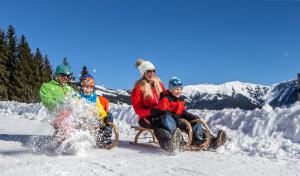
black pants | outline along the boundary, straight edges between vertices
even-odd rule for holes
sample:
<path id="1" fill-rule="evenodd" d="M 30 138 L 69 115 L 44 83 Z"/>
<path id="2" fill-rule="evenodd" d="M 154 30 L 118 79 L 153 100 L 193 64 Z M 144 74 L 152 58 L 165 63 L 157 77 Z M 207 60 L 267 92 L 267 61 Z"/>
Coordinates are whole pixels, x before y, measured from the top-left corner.
<path id="1" fill-rule="evenodd" d="M 162 127 L 160 117 L 152 117 L 148 116 L 148 117 L 140 119 L 138 122 L 138 123 L 141 127 L 146 128 L 154 129 L 154 130 L 158 128 L 161 128 Z"/>
<path id="2" fill-rule="evenodd" d="M 172 135 L 173 134 L 169 133 L 166 129 L 165 130 L 161 122 L 161 118 L 159 117 L 146 117 L 146 121 L 143 117 L 142 119 L 138 121 L 139 125 L 144 128 L 149 128 L 154 130 L 155 137 L 156 137 L 159 143 L 160 147 L 164 148 L 162 149 L 167 149 L 170 139 L 171 141 Z M 146 122 L 147 119 L 150 123 L 150 124 Z"/>

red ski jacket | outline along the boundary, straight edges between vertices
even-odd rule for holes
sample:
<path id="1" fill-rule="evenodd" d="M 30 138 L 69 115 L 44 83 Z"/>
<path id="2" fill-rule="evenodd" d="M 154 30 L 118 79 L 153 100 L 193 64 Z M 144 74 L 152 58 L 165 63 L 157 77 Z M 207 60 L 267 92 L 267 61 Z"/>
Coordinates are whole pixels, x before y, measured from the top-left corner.
<path id="1" fill-rule="evenodd" d="M 167 90 L 168 91 L 163 92 L 160 97 L 160 100 L 156 108 L 160 110 L 161 111 L 168 111 L 177 115 L 181 115 L 180 116 L 184 114 L 186 108 L 185 106 L 185 102 L 183 98 L 178 98 L 172 95 L 172 93 Z"/>
<path id="2" fill-rule="evenodd" d="M 159 96 L 154 86 L 152 89 L 153 97 L 154 98 L 144 100 L 143 97 L 143 95 L 139 85 L 136 85 L 133 90 L 131 96 L 131 101 L 134 109 L 136 113 L 139 117 L 139 120 L 146 117 L 150 116 L 150 113 L 153 108 L 158 104 L 159 100 Z M 165 91 L 165 89 L 162 82 L 161 81 L 160 85 L 163 91 Z"/>

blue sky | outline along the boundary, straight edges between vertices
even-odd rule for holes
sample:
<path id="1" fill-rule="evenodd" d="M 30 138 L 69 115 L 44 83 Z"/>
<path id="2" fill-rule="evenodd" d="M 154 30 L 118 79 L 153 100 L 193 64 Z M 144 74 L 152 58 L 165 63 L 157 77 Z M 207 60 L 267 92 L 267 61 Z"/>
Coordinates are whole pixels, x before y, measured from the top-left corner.
<path id="1" fill-rule="evenodd" d="M 18 35 L 24 34 L 27 38 L 32 49 L 39 47 L 43 54 L 48 54 L 51 64 L 55 66 L 62 62 L 63 57 L 68 57 L 73 71 L 78 76 L 83 65 L 86 64 L 96 79 L 97 84 L 113 88 L 132 88 L 135 82 L 140 76 L 134 64 L 137 57 L 142 57 L 152 62 L 156 67 L 158 73 L 166 85 L 169 78 L 175 75 L 181 78 L 185 84 L 213 83 L 218 84 L 230 81 L 238 81 L 269 85 L 295 78 L 300 69 L 300 2 L 288 1 L 232 1 L 222 2 L 171 0 L 118 0 L 87 0 L 83 1 L 75 0 L 70 1 L 48 0 L 40 1 L 36 0 L 18 1 L 1 1 L 0 20 L 0 28 L 6 30 L 10 24 L 15 27 Z M 95 69 L 95 74 L 91 71 Z"/>

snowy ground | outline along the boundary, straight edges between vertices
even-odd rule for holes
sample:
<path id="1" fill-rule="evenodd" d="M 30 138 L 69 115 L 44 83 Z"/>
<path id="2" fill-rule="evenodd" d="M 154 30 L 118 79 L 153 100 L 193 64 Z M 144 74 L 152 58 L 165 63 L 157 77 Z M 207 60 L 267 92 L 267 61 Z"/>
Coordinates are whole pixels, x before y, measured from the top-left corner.
<path id="1" fill-rule="evenodd" d="M 234 176 L 247 175 L 251 176 L 262 175 L 300 175 L 300 105 L 295 105 L 291 107 L 273 110 L 267 107 L 261 110 L 247 111 L 236 109 L 230 109 L 219 111 L 206 111 L 192 110 L 195 114 L 204 115 L 209 124 L 214 132 L 217 127 L 226 129 L 229 134 L 229 139 L 227 145 L 215 151 L 199 152 L 185 152 L 172 156 L 167 155 L 159 148 L 136 146 L 127 143 L 134 138 L 134 133 L 129 126 L 136 123 L 136 118 L 131 107 L 127 105 L 112 105 L 111 109 L 120 130 L 120 146 L 111 150 L 95 149 L 90 145 L 85 145 L 73 155 L 52 154 L 47 151 L 38 152 L 34 144 L 36 138 L 43 139 L 49 137 L 54 131 L 49 123 L 51 119 L 39 104 L 23 104 L 11 102 L 0 102 L 0 175 L 70 175 L 74 176 L 81 175 L 211 175 L 218 176 L 225 175 Z"/>

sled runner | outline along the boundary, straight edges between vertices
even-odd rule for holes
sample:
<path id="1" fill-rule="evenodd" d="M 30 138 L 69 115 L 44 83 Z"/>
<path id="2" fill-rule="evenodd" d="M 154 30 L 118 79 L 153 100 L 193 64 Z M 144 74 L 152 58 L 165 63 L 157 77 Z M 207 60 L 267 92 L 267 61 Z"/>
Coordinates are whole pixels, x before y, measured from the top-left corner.
<path id="1" fill-rule="evenodd" d="M 190 123 L 191 125 L 195 123 L 198 123 L 202 125 L 205 135 L 205 140 L 201 145 L 197 146 L 194 145 L 190 147 L 190 150 L 207 150 L 210 144 L 211 140 L 211 133 L 209 128 L 207 124 L 202 118 L 197 118 L 199 119 L 192 120 Z"/>
<path id="2" fill-rule="evenodd" d="M 184 144 L 183 149 L 186 150 L 194 151 L 201 150 L 207 150 L 211 141 L 211 135 L 210 130 L 208 126 L 205 121 L 201 118 L 193 120 L 189 123 L 188 121 L 184 119 L 180 119 L 182 123 L 184 123 L 186 127 L 186 129 L 185 130 L 181 130 L 182 132 L 182 136 Z M 153 129 L 145 128 L 138 126 L 132 126 L 130 127 L 134 129 L 138 132 L 137 133 L 133 142 L 129 143 L 135 145 L 145 145 L 145 146 L 149 145 L 158 144 L 158 142 L 154 134 L 154 130 Z M 204 142 L 200 145 L 191 145 L 193 136 L 192 133 L 192 128 L 191 124 L 193 124 L 194 123 L 200 123 L 202 126 L 204 130 L 206 138 Z"/>

